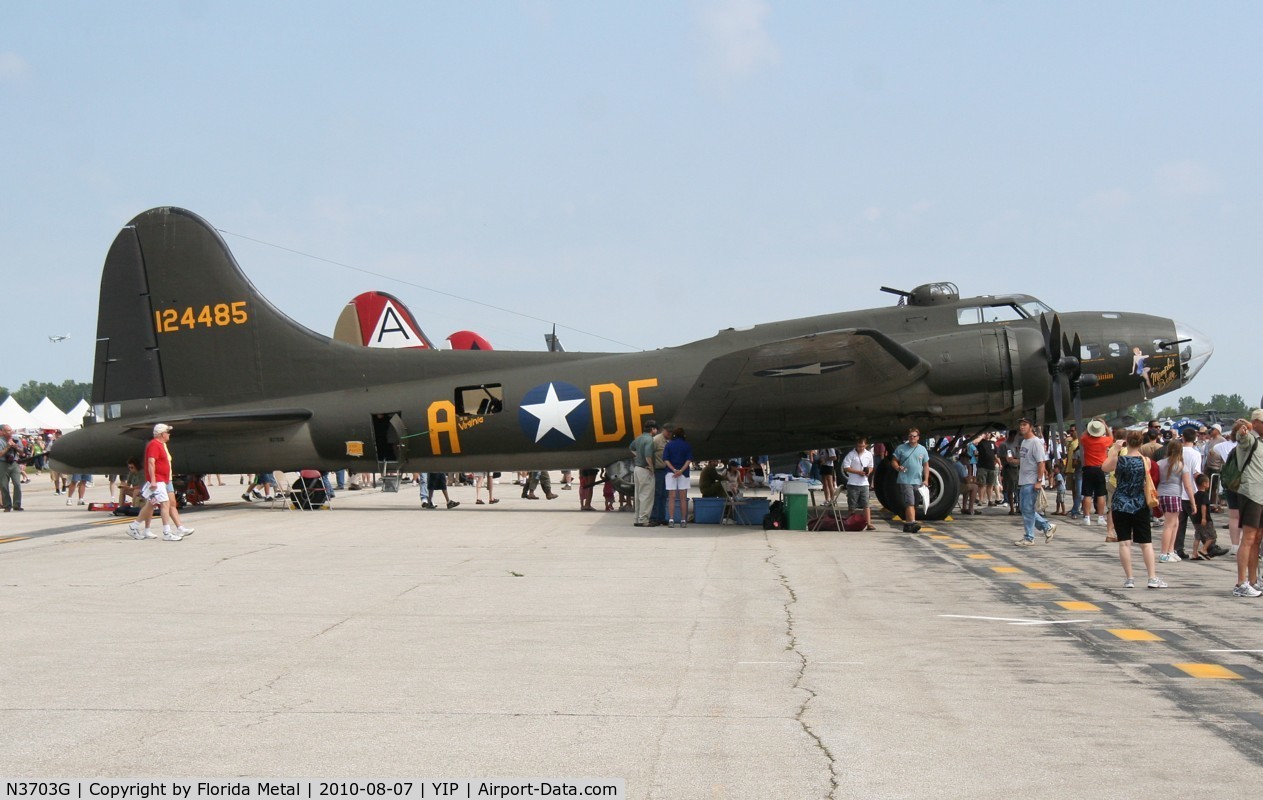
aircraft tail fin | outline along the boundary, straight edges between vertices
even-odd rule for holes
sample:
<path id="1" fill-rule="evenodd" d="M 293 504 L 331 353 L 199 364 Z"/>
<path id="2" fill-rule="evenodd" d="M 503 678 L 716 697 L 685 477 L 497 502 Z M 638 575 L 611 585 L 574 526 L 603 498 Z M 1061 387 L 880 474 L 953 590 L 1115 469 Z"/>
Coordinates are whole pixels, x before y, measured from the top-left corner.
<path id="1" fill-rule="evenodd" d="M 207 399 L 248 401 L 297 391 L 313 384 L 313 378 L 328 371 L 328 349 L 341 346 L 293 321 L 264 298 L 241 271 L 224 240 L 209 223 L 187 210 L 166 206 L 141 213 L 119 232 L 110 249 L 103 270 L 99 307 L 93 395 L 94 404 L 146 398 L 186 398 L 189 402 Z"/>

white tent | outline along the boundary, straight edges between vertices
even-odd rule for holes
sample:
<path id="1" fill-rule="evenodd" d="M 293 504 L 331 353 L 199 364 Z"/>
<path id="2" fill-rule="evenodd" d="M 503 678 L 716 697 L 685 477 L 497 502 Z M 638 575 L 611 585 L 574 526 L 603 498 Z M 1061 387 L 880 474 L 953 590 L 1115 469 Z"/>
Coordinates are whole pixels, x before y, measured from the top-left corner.
<path id="1" fill-rule="evenodd" d="M 83 417 L 91 411 L 91 407 L 86 400 L 81 398 L 79 402 L 69 411 L 65 415 L 67 419 L 64 430 L 79 429 L 83 424 Z"/>
<path id="2" fill-rule="evenodd" d="M 45 429 L 53 429 L 60 430 L 68 427 L 69 421 L 66 414 L 59 409 L 46 395 L 28 414 L 38 427 Z"/>
<path id="3" fill-rule="evenodd" d="M 0 405 L 0 424 L 6 424 L 17 430 L 21 430 L 40 427 L 11 395 Z"/>

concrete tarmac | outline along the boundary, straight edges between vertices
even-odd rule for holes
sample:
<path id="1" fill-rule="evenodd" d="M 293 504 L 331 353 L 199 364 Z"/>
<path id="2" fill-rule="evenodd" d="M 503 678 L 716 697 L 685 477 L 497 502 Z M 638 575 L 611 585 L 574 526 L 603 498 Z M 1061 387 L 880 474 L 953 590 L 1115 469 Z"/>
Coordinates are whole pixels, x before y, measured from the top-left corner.
<path id="1" fill-rule="evenodd" d="M 240 501 L 236 480 L 184 518 L 197 532 L 183 542 L 133 541 L 114 517 L 69 507 L 38 477 L 21 513 L 0 514 L 0 772 L 8 778 L 478 778 L 482 777 L 623 778 L 631 798 L 1095 798 L 1125 796 L 1232 797 L 1257 788 L 1263 757 L 1263 601 L 1231 598 L 1234 565 L 1226 559 L 1159 566 L 1170 589 L 1146 590 L 1137 552 L 1138 589 L 1123 590 L 1116 545 L 1103 543 L 1104 531 L 1063 522 L 1053 543 L 1017 549 L 1021 521 L 998 509 L 907 535 L 883 518 L 876 533 L 772 532 L 743 527 L 633 528 L 630 513 L 579 512 L 577 491 L 560 491 L 558 500 L 527 501 L 510 482 L 497 487 L 500 504 L 475 506 L 472 488 L 454 487 L 459 509 L 420 510 L 416 490 L 340 492 L 331 511 L 282 511 Z M 106 499 L 100 483 L 88 499 Z"/>

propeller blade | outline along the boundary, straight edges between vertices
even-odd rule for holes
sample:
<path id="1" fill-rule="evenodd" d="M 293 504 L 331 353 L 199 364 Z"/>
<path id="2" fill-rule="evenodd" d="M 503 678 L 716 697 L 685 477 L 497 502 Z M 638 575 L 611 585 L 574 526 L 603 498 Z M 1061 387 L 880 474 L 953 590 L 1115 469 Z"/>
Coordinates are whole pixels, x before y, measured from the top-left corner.
<path id="1" fill-rule="evenodd" d="M 1079 392 L 1075 391 L 1072 396 L 1073 409 L 1075 415 L 1076 429 L 1080 436 L 1085 432 L 1082 421 L 1083 417 L 1080 396 Z"/>
<path id="2" fill-rule="evenodd" d="M 1076 365 L 1073 376 L 1076 381 L 1081 373 L 1081 366 L 1077 361 L 1081 358 L 1082 348 L 1080 337 L 1078 332 L 1076 330 L 1073 340 L 1073 348 L 1070 353 L 1076 358 Z"/>
<path id="3" fill-rule="evenodd" d="M 1062 386 L 1062 379 L 1060 374 L 1054 374 L 1053 391 L 1053 401 L 1054 402 L 1058 436 L 1065 431 L 1064 420 Z"/>
<path id="4" fill-rule="evenodd" d="M 1089 385 L 1096 385 L 1096 376 L 1083 376 L 1080 358 L 1082 352 L 1080 335 L 1076 330 L 1072 343 L 1067 347 L 1073 355 L 1067 356 L 1066 360 L 1073 363 L 1067 364 L 1072 407 L 1075 417 L 1076 430 L 1082 434 L 1083 430 L 1082 416 L 1081 389 L 1085 384 L 1084 377 L 1090 377 L 1092 381 Z"/>
<path id="5" fill-rule="evenodd" d="M 1059 362 L 1062 354 L 1061 349 L 1061 325 L 1059 315 L 1054 314 L 1050 334 L 1052 349 L 1049 355 L 1051 363 Z"/>

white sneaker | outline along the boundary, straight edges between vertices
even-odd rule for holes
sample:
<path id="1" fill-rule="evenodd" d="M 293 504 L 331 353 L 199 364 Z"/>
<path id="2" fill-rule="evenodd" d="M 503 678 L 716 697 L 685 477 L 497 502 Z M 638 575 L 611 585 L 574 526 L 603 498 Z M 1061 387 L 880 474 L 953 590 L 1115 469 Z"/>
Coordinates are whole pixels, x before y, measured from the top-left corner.
<path id="1" fill-rule="evenodd" d="M 1260 578 L 1251 586 L 1261 593 L 1263 593 L 1263 578 Z"/>
<path id="2" fill-rule="evenodd" d="M 1147 583 L 1147 588 L 1152 589 L 1168 588 L 1168 585 L 1161 578 L 1155 577 L 1156 578 L 1149 579 Z"/>
<path id="3" fill-rule="evenodd" d="M 156 539 L 158 538 L 157 534 L 150 529 L 146 527 L 143 531 L 143 539 Z"/>
<path id="4" fill-rule="evenodd" d="M 196 529 L 190 528 L 192 527 L 179 526 L 176 530 L 181 536 L 186 537 L 192 535 Z"/>
<path id="5" fill-rule="evenodd" d="M 1247 582 L 1243 582 L 1243 583 L 1235 587 L 1232 594 L 1236 597 L 1259 597 L 1262 593 Z"/>
<path id="6" fill-rule="evenodd" d="M 1134 588 L 1135 584 L 1133 578 L 1126 578 L 1123 585 L 1123 589 L 1130 589 Z"/>
<path id="7" fill-rule="evenodd" d="M 127 527 L 126 533 L 132 538 L 136 540 L 140 540 L 144 538 L 144 534 L 137 522 L 132 522 Z"/>
<path id="8" fill-rule="evenodd" d="M 65 504 L 69 506 L 73 505 L 73 498 L 68 497 Z"/>
<path id="9" fill-rule="evenodd" d="M 1092 523 L 1091 520 L 1091 515 L 1085 515 L 1083 518 L 1083 525 L 1090 527 Z"/>
<path id="10" fill-rule="evenodd" d="M 1176 552 L 1172 552 L 1168 554 L 1169 558 L 1169 561 L 1174 562 L 1179 562 L 1183 560 Z"/>
<path id="11" fill-rule="evenodd" d="M 1163 563 L 1168 563 L 1172 560 L 1167 553 L 1161 553 L 1158 557 L 1158 562 Z"/>
<path id="12" fill-rule="evenodd" d="M 78 501 L 78 505 L 86 505 L 86 501 L 83 499 L 79 499 Z"/>
<path id="13" fill-rule="evenodd" d="M 1057 524 L 1049 522 L 1044 534 L 1046 543 L 1049 543 L 1054 538 L 1057 528 Z"/>
<path id="14" fill-rule="evenodd" d="M 183 536 L 177 532 L 173 531 L 165 531 L 162 537 L 164 541 L 182 541 Z"/>

